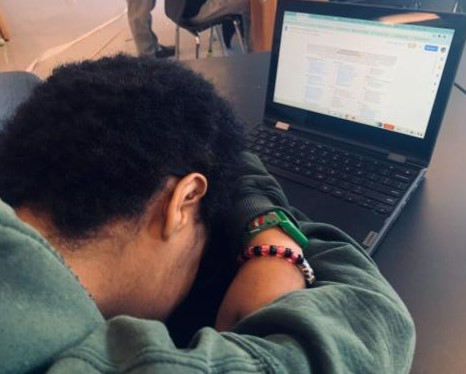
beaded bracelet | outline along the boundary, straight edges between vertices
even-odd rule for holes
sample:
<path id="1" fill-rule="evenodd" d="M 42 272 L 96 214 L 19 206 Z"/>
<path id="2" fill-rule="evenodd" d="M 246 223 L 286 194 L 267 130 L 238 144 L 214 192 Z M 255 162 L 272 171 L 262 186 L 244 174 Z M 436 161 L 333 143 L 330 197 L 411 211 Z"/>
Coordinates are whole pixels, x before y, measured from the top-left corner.
<path id="1" fill-rule="evenodd" d="M 238 262 L 241 264 L 253 257 L 268 256 L 273 256 L 285 259 L 297 267 L 302 273 L 304 277 L 306 283 L 306 287 L 310 287 L 315 280 L 315 278 L 313 270 L 306 259 L 301 255 L 296 253 L 291 249 L 283 246 L 267 245 L 262 245 L 260 246 L 254 246 L 246 248 L 238 257 Z"/>

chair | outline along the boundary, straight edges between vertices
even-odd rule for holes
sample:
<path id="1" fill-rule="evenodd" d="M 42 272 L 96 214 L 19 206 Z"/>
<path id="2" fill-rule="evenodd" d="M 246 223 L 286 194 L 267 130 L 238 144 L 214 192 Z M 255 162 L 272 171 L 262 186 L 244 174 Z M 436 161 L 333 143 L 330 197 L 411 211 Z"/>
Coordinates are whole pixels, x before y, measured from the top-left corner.
<path id="1" fill-rule="evenodd" d="M 194 36 L 196 48 L 195 56 L 197 60 L 199 58 L 200 44 L 200 33 L 206 30 L 210 29 L 209 46 L 208 52 L 212 54 L 213 34 L 215 30 L 218 40 L 220 41 L 223 53 L 225 54 L 225 43 L 220 30 L 220 26 L 226 22 L 232 22 L 239 41 L 241 51 L 246 54 L 246 49 L 241 32 L 240 25 L 241 16 L 236 14 L 231 14 L 216 18 L 201 24 L 193 24 L 188 20 L 183 18 L 183 14 L 186 4 L 190 0 L 165 0 L 165 12 L 168 18 L 172 20 L 176 25 L 175 48 L 175 55 L 177 60 L 179 58 L 180 36 L 180 28 L 184 29 Z"/>
<path id="2" fill-rule="evenodd" d="M 452 12 L 459 13 L 466 13 L 466 5 L 464 0 L 456 0 L 453 6 L 452 11 Z"/>
<path id="3" fill-rule="evenodd" d="M 0 130 L 1 130 L 6 121 L 12 116 L 19 105 L 28 98 L 32 90 L 42 81 L 36 75 L 26 72 L 21 71 L 17 72 L 4 72 L 0 73 L 0 92 L 2 93 L 0 96 Z"/>

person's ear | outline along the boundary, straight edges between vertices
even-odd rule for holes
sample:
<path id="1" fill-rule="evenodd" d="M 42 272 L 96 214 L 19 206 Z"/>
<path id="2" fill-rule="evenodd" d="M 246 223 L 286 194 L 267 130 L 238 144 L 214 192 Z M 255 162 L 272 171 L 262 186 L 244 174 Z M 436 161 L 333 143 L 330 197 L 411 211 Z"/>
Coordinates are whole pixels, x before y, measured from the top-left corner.
<path id="1" fill-rule="evenodd" d="M 197 216 L 199 212 L 200 202 L 207 191 L 208 185 L 206 177 L 199 173 L 190 173 L 177 182 L 170 197 L 168 197 L 165 209 L 164 219 L 162 230 L 162 239 L 167 240 L 182 229 L 192 220 L 197 220 Z"/>

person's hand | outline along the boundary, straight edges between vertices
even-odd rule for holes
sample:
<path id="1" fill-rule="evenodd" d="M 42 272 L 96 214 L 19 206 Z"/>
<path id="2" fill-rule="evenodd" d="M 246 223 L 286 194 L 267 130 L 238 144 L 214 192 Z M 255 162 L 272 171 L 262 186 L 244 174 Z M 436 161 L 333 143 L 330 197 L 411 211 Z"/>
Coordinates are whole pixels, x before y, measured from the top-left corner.
<path id="1" fill-rule="evenodd" d="M 230 330 L 238 321 L 273 301 L 279 297 L 289 292 L 304 288 L 305 284 L 303 273 L 294 265 L 282 258 L 262 256 L 249 259 L 242 265 L 227 292 L 224 298 L 218 313 L 215 328 L 220 331 Z M 252 246 L 265 244 L 283 246 L 290 248 L 298 254 L 302 254 L 302 250 L 296 242 L 279 228 L 271 228 L 260 233 L 248 244 Z"/>

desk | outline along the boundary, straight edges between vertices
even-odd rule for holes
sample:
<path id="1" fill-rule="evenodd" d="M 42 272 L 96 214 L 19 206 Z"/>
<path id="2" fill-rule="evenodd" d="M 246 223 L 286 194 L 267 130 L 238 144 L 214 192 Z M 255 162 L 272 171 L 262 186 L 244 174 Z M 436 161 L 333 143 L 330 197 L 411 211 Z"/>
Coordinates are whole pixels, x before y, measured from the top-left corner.
<path id="1" fill-rule="evenodd" d="M 416 192 L 374 256 L 382 272 L 404 300 L 412 314 L 417 328 L 418 339 L 412 374 L 466 373 L 466 174 L 464 170 L 466 135 L 464 123 L 466 108 L 466 98 L 456 87 L 452 93 L 443 126 L 426 180 L 420 189 Z M 240 115 L 250 124 L 259 123 L 263 112 L 269 59 L 269 53 L 261 53 L 225 58 L 212 58 L 185 63 L 195 70 L 202 73 L 215 84 L 220 93 L 230 100 Z"/>

